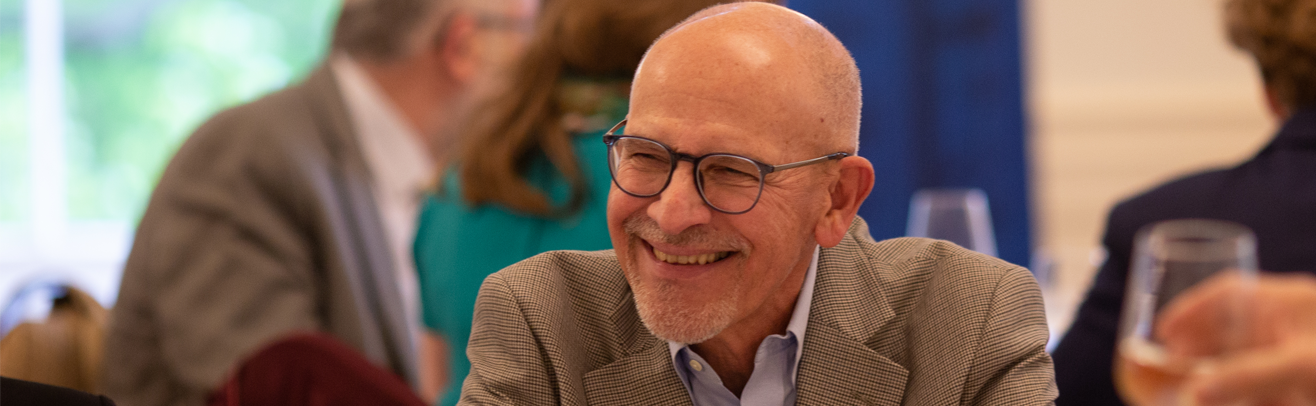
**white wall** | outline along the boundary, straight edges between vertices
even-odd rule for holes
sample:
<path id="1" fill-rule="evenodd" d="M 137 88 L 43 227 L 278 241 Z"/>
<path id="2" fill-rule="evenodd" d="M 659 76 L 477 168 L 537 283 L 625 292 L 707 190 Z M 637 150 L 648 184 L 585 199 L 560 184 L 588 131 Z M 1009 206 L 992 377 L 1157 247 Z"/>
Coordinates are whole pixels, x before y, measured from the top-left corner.
<path id="1" fill-rule="evenodd" d="M 1171 178 L 1208 167 L 1227 165 L 1244 160 L 1265 144 L 1275 126 L 1264 109 L 1261 85 L 1250 59 L 1228 43 L 1221 25 L 1220 0 L 1025 0 L 1024 5 L 1026 69 L 1032 136 L 1030 142 L 1037 245 L 1057 262 L 1053 279 L 1046 293 L 1053 332 L 1063 330 L 1101 260 L 1100 241 L 1106 214 L 1116 202 Z"/>

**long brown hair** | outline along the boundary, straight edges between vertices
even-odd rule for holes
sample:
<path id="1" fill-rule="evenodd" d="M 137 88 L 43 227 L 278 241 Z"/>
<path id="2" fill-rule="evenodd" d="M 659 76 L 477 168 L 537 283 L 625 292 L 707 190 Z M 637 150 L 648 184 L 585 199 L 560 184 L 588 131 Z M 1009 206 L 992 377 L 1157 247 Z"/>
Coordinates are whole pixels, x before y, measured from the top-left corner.
<path id="1" fill-rule="evenodd" d="M 568 75 L 630 79 L 649 45 L 666 29 L 701 9 L 716 4 L 718 0 L 547 0 L 534 36 L 520 62 L 511 73 L 509 87 L 477 109 L 463 132 L 464 143 L 457 163 L 462 186 L 462 198 L 473 205 L 492 203 L 503 205 L 515 211 L 542 216 L 556 216 L 573 212 L 584 199 L 586 187 L 572 144 L 571 135 L 561 127 L 562 108 L 557 99 L 561 78 Z M 571 200 L 564 206 L 554 207 L 546 195 L 525 179 L 525 166 L 534 155 L 542 152 L 571 185 Z"/>

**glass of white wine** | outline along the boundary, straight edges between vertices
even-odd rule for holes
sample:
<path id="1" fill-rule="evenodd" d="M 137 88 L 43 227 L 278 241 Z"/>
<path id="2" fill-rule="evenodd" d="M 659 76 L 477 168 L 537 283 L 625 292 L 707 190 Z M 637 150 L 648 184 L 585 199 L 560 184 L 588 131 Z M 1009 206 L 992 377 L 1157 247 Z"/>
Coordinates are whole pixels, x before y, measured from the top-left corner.
<path id="1" fill-rule="evenodd" d="M 1256 240 L 1251 230 L 1241 224 L 1215 220 L 1188 219 L 1165 221 L 1149 225 L 1140 230 L 1136 240 L 1128 282 L 1114 370 L 1116 386 L 1125 401 L 1134 406 L 1176 406 L 1188 404 L 1182 396 L 1180 386 L 1189 374 L 1230 349 L 1232 341 L 1240 340 L 1247 334 L 1243 311 L 1233 312 L 1225 325 L 1227 331 L 1218 332 L 1222 343 L 1215 353 L 1185 355 L 1169 353 L 1157 335 L 1155 327 L 1162 310 L 1180 294 L 1208 279 L 1227 273 L 1234 273 L 1246 279 L 1254 279 L 1257 271 Z"/>

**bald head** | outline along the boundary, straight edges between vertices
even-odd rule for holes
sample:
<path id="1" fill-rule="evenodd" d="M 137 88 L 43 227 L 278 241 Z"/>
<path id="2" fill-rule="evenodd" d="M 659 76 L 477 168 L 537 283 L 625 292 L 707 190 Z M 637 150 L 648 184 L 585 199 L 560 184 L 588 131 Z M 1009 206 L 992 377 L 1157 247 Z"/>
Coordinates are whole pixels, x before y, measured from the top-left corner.
<path id="1" fill-rule="evenodd" d="M 812 152 L 857 151 L 861 93 L 858 70 L 851 55 L 833 35 L 818 23 L 800 13 L 768 3 L 744 2 L 716 6 L 700 11 L 660 36 L 647 53 L 636 75 L 634 97 L 644 98 L 653 93 L 719 102 L 731 113 L 759 113 L 762 118 L 774 122 L 772 128 L 795 130 L 787 139 L 788 147 L 803 147 Z M 643 109 L 645 100 L 640 100 L 640 106 L 631 106 Z"/>

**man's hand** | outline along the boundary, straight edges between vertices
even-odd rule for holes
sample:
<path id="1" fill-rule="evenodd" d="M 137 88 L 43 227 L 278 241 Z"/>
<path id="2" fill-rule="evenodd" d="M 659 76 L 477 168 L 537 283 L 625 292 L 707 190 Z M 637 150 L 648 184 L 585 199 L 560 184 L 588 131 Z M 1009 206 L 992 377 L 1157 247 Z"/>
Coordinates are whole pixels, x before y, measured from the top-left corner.
<path id="1" fill-rule="evenodd" d="M 1199 405 L 1316 405 L 1316 277 L 1301 275 L 1262 275 L 1248 293 L 1248 282 L 1236 276 L 1218 277 L 1186 293 L 1171 304 L 1157 328 L 1169 351 L 1182 354 L 1201 354 L 1213 352 L 1235 340 L 1240 346 L 1193 374 L 1185 384 L 1186 394 L 1195 399 Z M 1241 315 L 1245 327 L 1241 336 L 1230 337 L 1227 324 L 1239 320 L 1235 315 Z"/>

